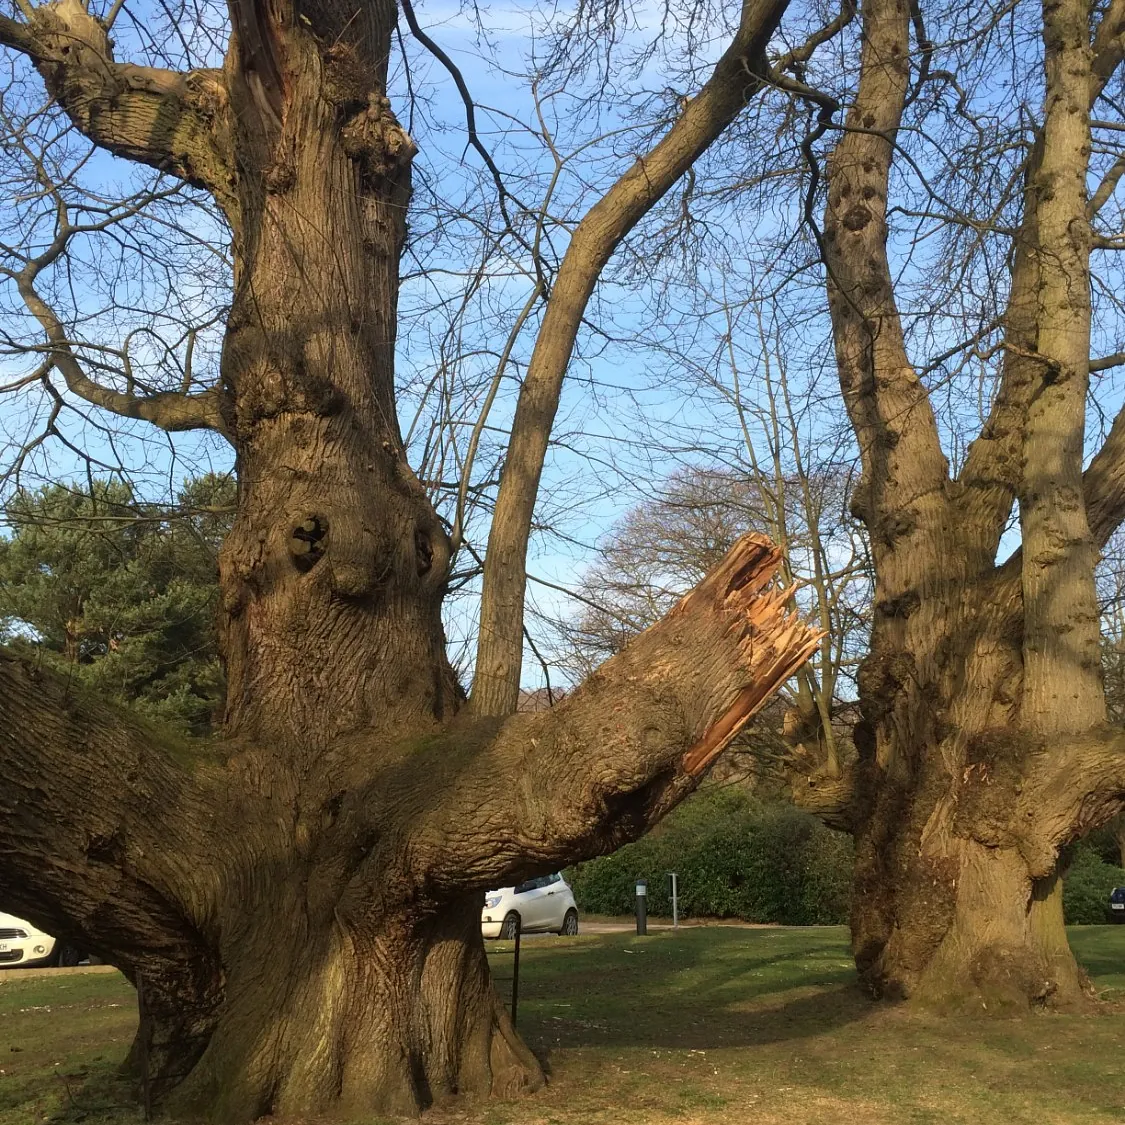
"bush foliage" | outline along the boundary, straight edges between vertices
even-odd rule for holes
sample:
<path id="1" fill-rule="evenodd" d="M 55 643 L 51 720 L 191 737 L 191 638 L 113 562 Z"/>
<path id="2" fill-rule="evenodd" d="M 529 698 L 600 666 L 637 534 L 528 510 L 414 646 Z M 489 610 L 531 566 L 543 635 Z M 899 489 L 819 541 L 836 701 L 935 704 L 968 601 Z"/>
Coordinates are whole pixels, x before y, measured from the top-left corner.
<path id="1" fill-rule="evenodd" d="M 1064 879 L 1063 901 L 1065 921 L 1071 925 L 1094 925 L 1106 923 L 1107 919 L 1109 896 L 1114 887 L 1125 886 L 1125 870 L 1106 862 L 1089 841 L 1084 841 L 1076 848 L 1073 861 Z"/>
<path id="2" fill-rule="evenodd" d="M 648 913 L 665 917 L 671 916 L 670 870 L 679 875 L 679 906 L 681 918 L 710 917 L 795 925 L 843 923 L 848 915 L 853 856 L 851 838 L 826 828 L 818 820 L 788 806 L 765 804 L 734 788 L 714 788 L 698 793 L 683 804 L 649 835 L 611 855 L 575 866 L 567 874 L 580 910 L 588 913 L 616 915 L 633 913 L 637 877 L 648 881 Z"/>
<path id="3" fill-rule="evenodd" d="M 634 911 L 636 879 L 648 881 L 648 913 L 661 918 L 671 917 L 670 870 L 679 875 L 679 908 L 681 918 L 728 918 L 752 922 L 803 925 L 847 923 L 854 852 L 851 839 L 790 806 L 763 802 L 736 788 L 715 788 L 701 791 L 678 808 L 649 835 L 611 855 L 571 867 L 566 876 L 582 913 L 628 915 Z M 1079 843 L 1064 881 L 1064 912 L 1067 925 L 1105 924 L 1111 889 L 1125 885 L 1125 870 L 1105 860 L 1115 849 L 1097 837 Z"/>

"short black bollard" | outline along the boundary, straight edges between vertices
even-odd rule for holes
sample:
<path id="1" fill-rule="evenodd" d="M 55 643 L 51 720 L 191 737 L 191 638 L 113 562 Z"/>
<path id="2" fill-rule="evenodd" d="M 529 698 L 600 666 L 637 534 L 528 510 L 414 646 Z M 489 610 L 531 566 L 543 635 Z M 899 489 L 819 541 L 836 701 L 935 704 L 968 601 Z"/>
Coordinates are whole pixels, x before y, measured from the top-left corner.
<path id="1" fill-rule="evenodd" d="M 636 933 L 640 936 L 647 935 L 647 881 L 639 877 L 636 882 Z"/>
<path id="2" fill-rule="evenodd" d="M 135 984 L 138 1004 L 138 1032 L 137 1036 L 142 1096 L 143 1118 L 146 1123 L 152 1120 L 152 1107 L 149 1052 L 152 1035 L 152 1030 L 149 1020 L 144 984 L 143 973 L 137 971 Z"/>

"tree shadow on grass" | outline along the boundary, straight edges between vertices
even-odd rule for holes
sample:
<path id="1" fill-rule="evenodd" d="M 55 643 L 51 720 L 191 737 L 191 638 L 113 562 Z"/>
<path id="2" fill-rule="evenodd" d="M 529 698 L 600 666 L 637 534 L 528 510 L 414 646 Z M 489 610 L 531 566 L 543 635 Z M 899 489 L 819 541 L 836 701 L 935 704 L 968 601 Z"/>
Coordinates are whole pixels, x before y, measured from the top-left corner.
<path id="1" fill-rule="evenodd" d="M 523 961 L 520 984 L 520 1031 L 539 1052 L 584 1047 L 637 1047 L 694 1050 L 758 1045 L 819 1035 L 868 1016 L 874 1005 L 859 989 L 846 947 L 836 940 L 800 949 L 801 935 L 746 937 L 746 931 L 697 933 L 663 934 L 647 939 L 602 939 L 534 953 Z"/>
<path id="2" fill-rule="evenodd" d="M 678 1050 L 701 1050 L 760 1046 L 820 1035 L 865 1018 L 874 1005 L 854 985 L 818 989 L 814 994 L 790 998 L 774 1005 L 749 1010 L 718 1008 L 704 1015 L 693 1011 L 653 1011 L 643 1018 L 631 1018 L 622 1022 L 586 1017 L 580 1012 L 566 1015 L 547 1015 L 538 1011 L 521 1022 L 521 1031 L 536 1051 L 548 1054 L 556 1049 L 615 1047 L 664 1048 Z"/>

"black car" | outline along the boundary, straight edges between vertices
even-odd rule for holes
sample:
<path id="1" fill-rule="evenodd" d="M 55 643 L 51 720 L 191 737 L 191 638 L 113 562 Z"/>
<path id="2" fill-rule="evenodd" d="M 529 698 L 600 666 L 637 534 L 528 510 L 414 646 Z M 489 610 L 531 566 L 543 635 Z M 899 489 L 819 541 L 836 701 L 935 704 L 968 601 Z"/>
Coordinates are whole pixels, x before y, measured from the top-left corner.
<path id="1" fill-rule="evenodd" d="M 1109 907 L 1107 912 L 1110 921 L 1120 923 L 1125 922 L 1125 887 L 1115 887 L 1111 892 L 1109 898 Z"/>

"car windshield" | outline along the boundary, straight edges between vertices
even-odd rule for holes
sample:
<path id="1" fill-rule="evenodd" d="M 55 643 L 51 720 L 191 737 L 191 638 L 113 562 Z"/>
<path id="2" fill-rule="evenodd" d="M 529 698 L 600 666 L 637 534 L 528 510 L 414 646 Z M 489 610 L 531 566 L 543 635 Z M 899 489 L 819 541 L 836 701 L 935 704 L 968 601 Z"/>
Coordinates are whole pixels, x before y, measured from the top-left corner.
<path id="1" fill-rule="evenodd" d="M 553 874 L 537 877 L 514 886 L 505 887 L 486 891 L 486 896 L 490 897 L 512 893 L 516 895 L 525 894 L 538 889 L 543 889 L 549 886 L 562 883 L 562 876 L 558 872 Z"/>

